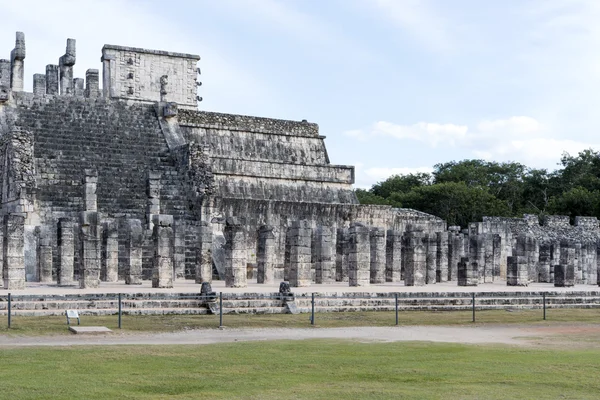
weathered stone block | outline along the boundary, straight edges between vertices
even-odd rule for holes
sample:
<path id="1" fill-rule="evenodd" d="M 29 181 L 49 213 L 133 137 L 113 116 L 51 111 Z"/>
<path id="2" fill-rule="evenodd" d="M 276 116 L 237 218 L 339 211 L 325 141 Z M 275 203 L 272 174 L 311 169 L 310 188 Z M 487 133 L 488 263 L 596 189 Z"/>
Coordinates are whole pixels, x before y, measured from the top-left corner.
<path id="1" fill-rule="evenodd" d="M 125 221 L 127 238 L 125 244 L 124 258 L 126 271 L 125 272 L 125 283 L 131 285 L 137 285 L 142 284 L 142 255 L 143 233 L 141 221 L 137 219 L 129 219 Z"/>
<path id="2" fill-rule="evenodd" d="M 426 284 L 435 284 L 437 281 L 437 237 L 434 233 L 430 235 L 425 235 L 423 239 L 423 243 L 426 248 Z"/>
<path id="3" fill-rule="evenodd" d="M 311 258 L 312 260 L 311 243 L 312 231 L 307 221 L 293 221 L 287 233 L 289 240 L 289 280 L 290 286 L 295 287 L 310 286 L 311 282 Z"/>
<path id="4" fill-rule="evenodd" d="M 57 276 L 58 285 L 73 285 L 74 277 L 75 231 L 74 233 L 75 225 L 74 221 L 69 218 L 60 218 L 58 224 L 58 233 L 57 237 L 58 243 L 58 252 L 59 262 Z"/>
<path id="5" fill-rule="evenodd" d="M 436 232 L 437 243 L 437 247 L 436 280 L 439 282 L 446 282 L 448 279 L 448 262 L 449 264 L 448 252 L 449 248 L 448 243 L 448 232 Z"/>
<path id="6" fill-rule="evenodd" d="M 264 225 L 259 228 L 258 233 L 257 256 L 257 283 L 271 284 L 275 282 L 274 277 L 274 271 L 276 258 L 275 255 L 276 248 L 274 231 L 274 227 L 266 225 Z"/>
<path id="7" fill-rule="evenodd" d="M 529 274 L 527 266 L 527 258 L 522 256 L 509 256 L 507 259 L 507 286 L 528 286 L 529 280 Z"/>
<path id="8" fill-rule="evenodd" d="M 174 271 L 173 258 L 174 240 L 173 221 L 173 217 L 169 215 L 154 215 L 153 222 L 154 227 L 152 236 L 154 253 L 153 264 L 152 283 L 152 287 L 157 288 L 173 288 L 173 275 Z"/>
<path id="9" fill-rule="evenodd" d="M 365 225 L 358 223 L 353 223 L 349 229 L 349 253 L 348 266 L 349 286 L 369 286 L 370 282 L 370 262 L 371 258 L 370 253 L 370 229 Z"/>
<path id="10" fill-rule="evenodd" d="M 333 239 L 333 229 L 327 226 L 320 226 L 316 229 L 315 236 L 315 246 L 314 250 L 315 256 L 315 283 L 319 284 L 323 284 L 335 282 L 336 275 L 335 272 L 335 243 Z"/>
<path id="11" fill-rule="evenodd" d="M 348 239 L 348 230 L 345 228 L 338 228 L 336 238 L 336 281 L 341 282 L 348 282 Z"/>
<path id="12" fill-rule="evenodd" d="M 247 260 L 246 237 L 244 228 L 240 220 L 232 217 L 228 217 L 225 223 L 224 234 L 226 242 L 224 246 L 225 254 L 225 265 L 226 287 L 247 287 Z"/>
<path id="13" fill-rule="evenodd" d="M 386 240 L 386 282 L 401 282 L 402 255 L 402 235 L 400 232 L 393 230 L 388 230 Z"/>
<path id="14" fill-rule="evenodd" d="M 199 224 L 197 257 L 195 282 L 197 283 L 212 282 L 213 265 L 212 260 L 212 227 L 207 221 L 203 221 Z"/>
<path id="15" fill-rule="evenodd" d="M 458 286 L 477 286 L 479 281 L 479 275 L 477 261 L 471 262 L 468 257 L 462 257 L 458 265 L 458 269 L 457 273 L 458 275 L 457 280 Z"/>
<path id="16" fill-rule="evenodd" d="M 101 280 L 107 282 L 118 282 L 118 252 L 119 248 L 118 237 L 118 228 L 117 223 L 113 220 L 103 222 L 102 239 L 102 250 L 101 273 Z"/>
<path id="17" fill-rule="evenodd" d="M 101 226 L 99 223 L 100 217 L 99 213 L 92 211 L 84 211 L 79 214 L 79 234 L 80 246 L 79 269 L 79 282 L 80 288 L 96 288 L 100 285 L 101 257 L 102 252 L 101 247 L 102 238 L 101 233 Z"/>
<path id="18" fill-rule="evenodd" d="M 39 281 L 45 283 L 51 283 L 53 280 L 53 273 L 52 269 L 53 259 L 52 234 L 49 226 L 41 226 L 36 228 L 36 231 L 38 238 L 37 244 L 38 272 Z"/>
<path id="19" fill-rule="evenodd" d="M 404 240 L 405 244 L 404 248 L 405 254 L 404 258 L 405 262 L 404 273 L 405 286 L 424 286 L 426 283 L 427 266 L 426 261 L 426 246 L 423 244 L 424 236 L 423 232 L 417 231 L 413 231 L 405 233 Z"/>
<path id="20" fill-rule="evenodd" d="M 385 283 L 386 279 L 386 232 L 384 228 L 376 228 L 378 227 L 370 229 L 370 283 L 377 284 Z"/>
<path id="21" fill-rule="evenodd" d="M 576 253 L 575 244 L 572 240 L 564 239 L 560 241 L 560 264 L 554 266 L 554 286 L 559 287 L 569 287 L 575 285 L 575 259 Z"/>
<path id="22" fill-rule="evenodd" d="M 24 230 L 25 218 L 24 214 L 9 214 L 4 216 L 3 223 L 3 275 L 4 289 L 9 290 L 20 290 L 25 289 L 26 278 L 25 273 L 24 246 Z"/>

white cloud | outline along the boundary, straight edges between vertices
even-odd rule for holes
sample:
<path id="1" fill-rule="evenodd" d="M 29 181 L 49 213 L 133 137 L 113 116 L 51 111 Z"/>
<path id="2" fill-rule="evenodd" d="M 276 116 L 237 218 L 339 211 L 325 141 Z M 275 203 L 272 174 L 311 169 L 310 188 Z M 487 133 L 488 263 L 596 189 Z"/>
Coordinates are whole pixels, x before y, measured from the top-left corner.
<path id="1" fill-rule="evenodd" d="M 471 157 L 494 161 L 517 161 L 531 167 L 554 169 L 564 151 L 574 155 L 588 148 L 600 149 L 600 144 L 578 140 L 553 137 L 553 132 L 534 118 L 526 116 L 514 116 L 505 119 L 483 120 L 475 124 L 473 129 L 466 125 L 429 123 L 423 122 L 411 125 L 401 125 L 383 121 L 376 122 L 370 129 L 348 131 L 347 135 L 363 140 L 390 137 L 398 140 L 420 142 L 431 148 L 443 147 L 455 152 L 466 151 Z M 404 173 L 403 170 L 410 171 L 414 169 L 388 168 L 367 168 L 362 171 L 365 181 L 372 182 L 379 178 L 384 179 L 394 173 Z M 448 152 L 448 158 L 452 158 L 452 153 Z M 426 169 L 416 169 L 426 171 Z"/>
<path id="2" fill-rule="evenodd" d="M 468 127 L 463 125 L 430 123 L 422 122 L 408 126 L 399 125 L 384 121 L 380 121 L 375 123 L 372 129 L 372 134 L 379 135 L 390 136 L 399 139 L 408 139 L 426 142 L 433 147 L 446 142 L 453 145 L 463 140 L 467 137 Z"/>

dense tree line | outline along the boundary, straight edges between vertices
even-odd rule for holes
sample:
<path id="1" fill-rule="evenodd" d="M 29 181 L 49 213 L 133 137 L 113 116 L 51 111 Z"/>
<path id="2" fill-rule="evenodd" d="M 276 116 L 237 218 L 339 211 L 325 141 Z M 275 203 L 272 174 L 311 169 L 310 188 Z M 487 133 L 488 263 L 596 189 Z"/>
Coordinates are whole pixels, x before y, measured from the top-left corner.
<path id="1" fill-rule="evenodd" d="M 600 153 L 589 148 L 575 156 L 564 153 L 559 164 L 560 168 L 554 171 L 530 168 L 522 164 L 514 162 L 503 163 L 474 160 L 453 161 L 435 165 L 432 173 L 419 173 L 404 175 L 395 175 L 372 186 L 369 190 L 357 189 L 356 194 L 361 204 L 373 204 L 390 205 L 401 208 L 411 208 L 438 216 L 444 219 L 451 225 L 466 227 L 469 222 L 480 221 L 483 216 L 496 216 L 519 217 L 526 213 L 542 215 L 547 214 L 568 215 L 572 218 L 579 215 L 600 217 Z"/>

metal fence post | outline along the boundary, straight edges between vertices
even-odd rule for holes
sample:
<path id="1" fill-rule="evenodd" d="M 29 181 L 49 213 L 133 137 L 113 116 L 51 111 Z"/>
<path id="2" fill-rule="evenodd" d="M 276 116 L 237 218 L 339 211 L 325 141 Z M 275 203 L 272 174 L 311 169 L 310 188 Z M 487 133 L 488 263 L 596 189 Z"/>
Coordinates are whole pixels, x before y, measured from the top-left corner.
<path id="1" fill-rule="evenodd" d="M 219 328 L 222 328 L 223 326 L 222 321 L 223 323 L 223 305 L 222 292 L 220 292 L 219 295 Z"/>
<path id="2" fill-rule="evenodd" d="M 395 293 L 395 324 L 396 326 L 399 325 L 398 305 L 398 293 Z"/>
<path id="3" fill-rule="evenodd" d="M 120 292 L 118 295 L 118 328 L 121 329 L 122 327 L 122 295 Z"/>
<path id="4" fill-rule="evenodd" d="M 543 320 L 546 320 L 546 293 L 544 292 L 542 293 L 543 297 Z"/>
<path id="5" fill-rule="evenodd" d="M 476 318 L 475 317 L 475 293 L 472 293 L 472 322 L 475 322 Z"/>
<path id="6" fill-rule="evenodd" d="M 11 326 L 11 318 L 12 298 L 11 293 L 8 293 L 8 327 L 10 330 Z"/>
<path id="7" fill-rule="evenodd" d="M 311 298 L 311 325 L 314 325 L 315 323 L 315 294 L 313 291 Z"/>

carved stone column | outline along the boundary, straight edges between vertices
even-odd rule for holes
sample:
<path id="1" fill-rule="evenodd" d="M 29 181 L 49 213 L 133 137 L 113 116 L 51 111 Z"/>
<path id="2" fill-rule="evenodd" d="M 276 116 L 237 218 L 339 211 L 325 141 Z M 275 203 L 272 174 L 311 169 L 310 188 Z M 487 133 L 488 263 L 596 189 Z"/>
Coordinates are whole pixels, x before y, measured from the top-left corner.
<path id="1" fill-rule="evenodd" d="M 274 227 L 266 225 L 259 227 L 258 233 L 257 252 L 257 283 L 270 284 L 274 283 L 275 252 L 275 242 Z"/>
<path id="2" fill-rule="evenodd" d="M 59 69 L 58 65 L 50 64 L 46 66 L 46 95 L 59 95 Z"/>
<path id="3" fill-rule="evenodd" d="M 349 251 L 348 268 L 349 286 L 370 286 L 370 232 L 368 227 L 359 223 L 353 223 L 349 229 Z"/>
<path id="4" fill-rule="evenodd" d="M 74 93 L 73 67 L 76 61 L 76 43 L 75 39 L 71 39 L 67 39 L 67 43 L 65 55 L 59 58 L 59 70 L 60 92 L 61 95 L 73 95 Z"/>
<path id="5" fill-rule="evenodd" d="M 209 223 L 205 221 L 201 221 L 198 230 L 198 250 L 197 257 L 195 282 L 197 283 L 212 282 L 213 267 L 212 262 L 212 229 Z"/>
<path id="6" fill-rule="evenodd" d="M 125 280 L 128 285 L 136 284 L 134 285 L 142 284 L 142 255 L 143 233 L 141 221 L 137 219 L 130 219 L 126 221 L 127 239 L 125 243 L 125 251 L 124 253 L 126 273 Z"/>
<path id="7" fill-rule="evenodd" d="M 426 247 L 426 284 L 435 284 L 437 280 L 436 274 L 437 270 L 437 237 L 435 233 L 426 235 L 423 240 Z"/>
<path id="8" fill-rule="evenodd" d="M 153 263 L 152 288 L 173 288 L 173 254 L 174 244 L 173 217 L 170 215 L 155 215 L 153 221 L 153 236 L 154 256 Z"/>
<path id="9" fill-rule="evenodd" d="M 75 242 L 75 222 L 69 218 L 60 218 L 58 224 L 58 256 L 59 262 L 57 274 L 57 279 L 58 285 L 72 285 L 74 280 L 74 264 Z"/>
<path id="10" fill-rule="evenodd" d="M 36 229 L 38 236 L 37 254 L 38 256 L 38 271 L 39 281 L 43 283 L 51 283 L 53 280 L 53 258 L 52 239 L 52 235 L 48 226 L 41 226 Z"/>
<path id="11" fill-rule="evenodd" d="M 11 53 L 11 87 L 12 91 L 17 92 L 23 91 L 24 87 L 24 60 L 26 56 L 25 38 L 23 32 L 16 32 L 16 38 L 15 47 Z"/>
<path id="12" fill-rule="evenodd" d="M 24 232 L 25 214 L 9 214 L 4 216 L 3 227 L 3 275 L 4 289 L 9 290 L 20 290 L 25 289 L 26 276 L 25 273 L 24 247 Z"/>
<path id="13" fill-rule="evenodd" d="M 457 274 L 457 280 L 458 286 L 477 286 L 479 281 L 478 270 L 476 261 L 471 262 L 468 257 L 461 257 L 461 261 L 458 263 Z"/>
<path id="14" fill-rule="evenodd" d="M 437 265 L 436 278 L 437 282 L 444 282 L 448 281 L 448 265 L 449 261 L 448 256 L 448 232 L 436 232 L 437 246 Z"/>
<path id="15" fill-rule="evenodd" d="M 226 287 L 247 287 L 247 254 L 245 230 L 240 220 L 234 217 L 228 217 L 225 223 L 224 234 L 226 242 L 224 246 L 225 254 L 225 265 Z"/>
<path id="16" fill-rule="evenodd" d="M 417 231 L 410 232 L 407 232 L 404 237 L 406 253 L 405 256 L 404 280 L 406 286 L 424 286 L 426 283 L 426 249 L 423 242 L 424 238 L 423 232 Z"/>
<path id="17" fill-rule="evenodd" d="M 389 229 L 387 232 L 386 245 L 386 282 L 401 282 L 402 257 L 402 235 L 400 232 Z"/>
<path id="18" fill-rule="evenodd" d="M 386 233 L 384 228 L 375 227 L 370 230 L 370 283 L 375 284 L 380 284 L 385 283 L 386 279 Z"/>
<path id="19" fill-rule="evenodd" d="M 118 227 L 115 221 L 108 221 L 103 225 L 102 240 L 102 249 L 101 280 L 107 282 L 118 282 L 118 253 L 119 249 L 118 238 Z"/>
<path id="20" fill-rule="evenodd" d="M 79 239 L 80 243 L 79 272 L 79 280 L 80 288 L 97 288 L 100 283 L 101 259 L 101 226 L 99 222 L 100 216 L 98 212 L 92 211 L 85 211 L 80 213 L 79 220 Z"/>
<path id="21" fill-rule="evenodd" d="M 312 231 L 308 221 L 294 221 L 288 230 L 288 234 L 290 238 L 290 274 L 289 278 L 290 286 L 295 287 L 311 286 L 311 241 Z"/>
<path id="22" fill-rule="evenodd" d="M 348 282 L 348 229 L 344 228 L 338 228 L 336 238 L 336 281 L 341 282 Z"/>

